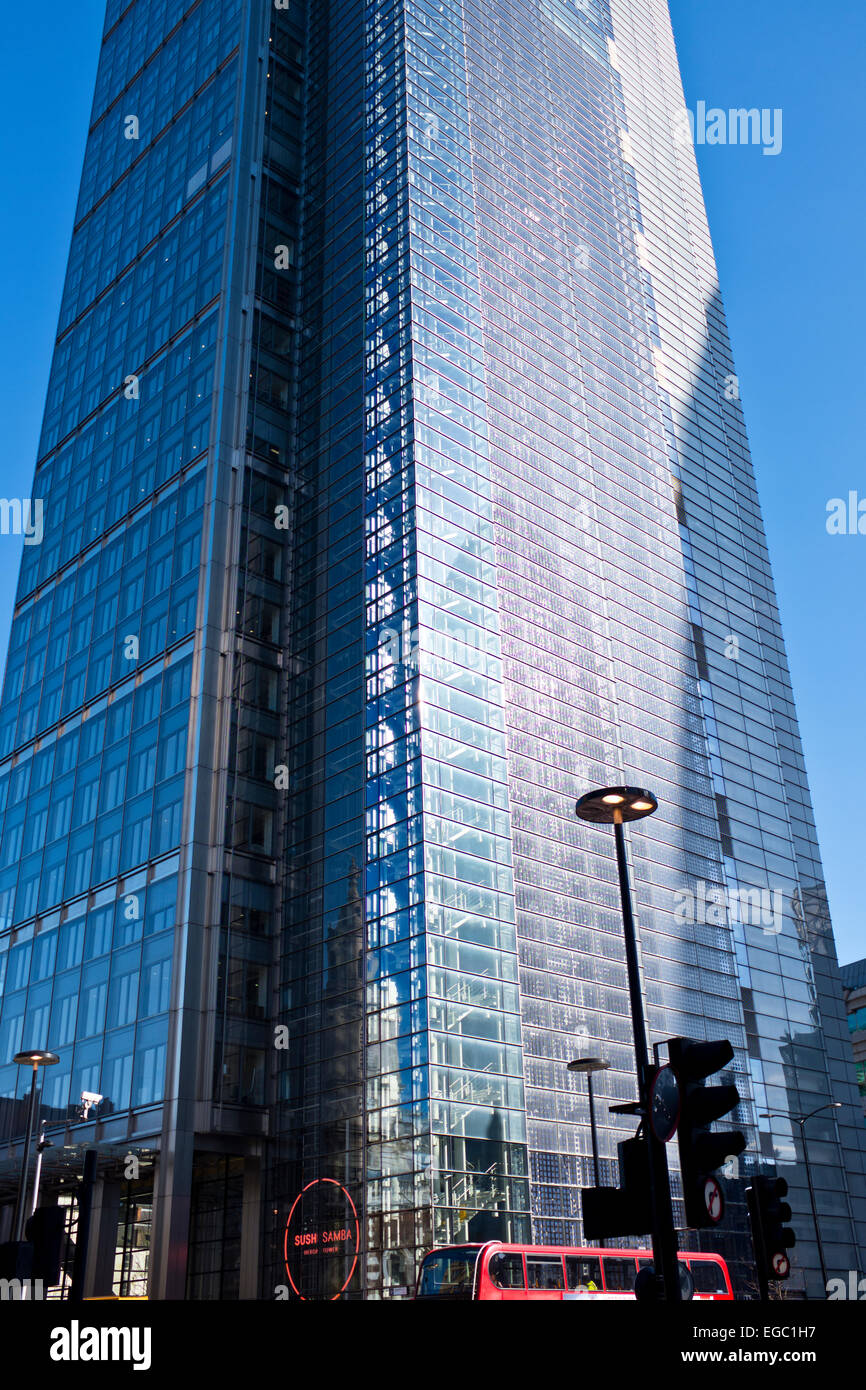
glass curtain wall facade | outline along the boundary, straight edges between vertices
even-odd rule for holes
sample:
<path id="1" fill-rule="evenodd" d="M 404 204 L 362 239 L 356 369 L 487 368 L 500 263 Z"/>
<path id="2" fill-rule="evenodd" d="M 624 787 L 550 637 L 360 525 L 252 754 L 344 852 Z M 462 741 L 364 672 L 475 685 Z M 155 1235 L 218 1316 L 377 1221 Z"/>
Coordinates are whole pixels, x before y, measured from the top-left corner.
<path id="1" fill-rule="evenodd" d="M 713 879 L 697 873 L 693 840 L 676 893 L 674 936 L 682 940 L 693 917 L 695 954 L 686 961 L 679 948 L 660 951 L 669 961 L 664 1000 L 647 998 L 681 1010 L 682 964 L 707 970 L 706 936 L 727 923 L 745 1035 L 736 1063 L 738 1083 L 751 1100 L 741 1113 L 756 1125 L 754 1150 L 741 1159 L 740 1172 L 775 1171 L 789 1180 L 798 1236 L 797 1273 L 791 1287 L 824 1296 L 805 1177 L 802 1130 L 786 1116 L 804 1115 L 831 1098 L 843 1106 L 809 1121 L 808 1141 L 822 1236 L 835 1267 L 862 1260 L 864 1244 L 864 1150 L 856 1131 L 856 1094 L 839 1002 L 838 968 L 794 704 L 736 377 L 692 147 L 669 133 L 683 115 L 683 96 L 666 6 L 611 3 L 609 57 L 621 87 L 625 128 L 622 149 L 633 174 L 639 219 L 635 237 L 642 277 L 648 281 L 654 367 L 672 470 L 699 703 L 692 705 L 693 686 L 687 682 L 689 715 L 699 712 L 710 762 L 709 806 L 715 807 L 722 876 L 715 880 L 720 913 L 699 906 Z M 728 1034 L 709 1020 L 733 1019 L 726 987 L 705 1011 L 708 1037 Z M 655 1012 L 653 1030 L 671 1026 Z M 649 865 L 643 877 L 659 882 Z"/>
<path id="2" fill-rule="evenodd" d="M 815 832 L 745 430 L 693 153 L 677 139 L 683 97 L 665 0 L 227 0 L 226 4 L 110 0 L 33 494 L 45 500 L 44 541 L 25 549 L 2 702 L 0 901 L 2 1139 L 13 1161 L 27 1079 L 9 1061 L 19 1046 L 52 1047 L 62 1060 L 45 1078 L 45 1112 L 71 1145 L 97 1144 L 112 1162 L 141 1144 L 155 1152 L 146 1259 L 125 1249 L 130 1215 L 118 1200 L 118 1260 L 161 1297 L 404 1297 L 430 1244 L 488 1238 L 579 1243 L 579 1186 L 592 1183 L 586 1097 L 566 1061 L 597 1052 L 612 1064 L 597 1085 L 604 1182 L 616 1182 L 616 1145 L 633 1127 L 605 1106 L 636 1094 L 612 837 L 574 819 L 574 799 L 592 785 L 626 782 L 653 788 L 661 809 L 629 832 L 650 1037 L 731 1038 L 749 1148 L 731 1174 L 724 1230 L 681 1244 L 721 1250 L 741 1288 L 749 1283 L 743 1180 L 759 1169 L 788 1177 L 798 1232 L 796 1286 L 819 1290 L 796 1116 L 831 1098 L 845 1105 L 810 1124 L 810 1150 L 828 1266 L 859 1268 L 866 1232 L 863 1138 Z M 105 1096 L 96 1114 L 79 1117 L 82 1089 Z"/>
<path id="3" fill-rule="evenodd" d="M 61 1057 L 43 1085 L 45 1112 L 72 1144 L 94 1143 L 119 1156 L 145 1142 L 159 1146 L 151 1273 L 164 1290 L 170 1242 L 187 1241 L 195 1103 L 204 1094 L 200 1065 L 213 1042 L 198 1047 L 205 994 L 200 985 L 218 915 L 209 903 L 221 822 L 220 687 L 230 624 L 224 559 L 237 512 L 232 496 L 238 466 L 231 452 L 240 387 L 236 348 L 245 245 L 234 233 L 249 182 L 247 132 L 237 118 L 246 98 L 249 20 L 239 0 L 212 9 L 175 0 L 131 5 L 109 2 L 33 490 L 45 507 L 44 543 L 24 551 L 2 701 L 3 864 L 0 891 L 0 949 L 4 971 L 1 1055 L 6 1141 L 14 1136 L 22 1077 L 10 1058 L 19 1047 L 49 1047 Z M 102 1103 L 82 1121 L 81 1093 L 101 1093 Z"/>

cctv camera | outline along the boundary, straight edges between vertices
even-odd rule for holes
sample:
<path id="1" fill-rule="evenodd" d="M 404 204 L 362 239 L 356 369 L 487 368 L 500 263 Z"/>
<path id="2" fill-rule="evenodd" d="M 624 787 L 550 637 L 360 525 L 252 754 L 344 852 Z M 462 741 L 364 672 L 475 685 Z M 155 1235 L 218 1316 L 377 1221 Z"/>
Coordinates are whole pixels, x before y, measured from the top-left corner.
<path id="1" fill-rule="evenodd" d="M 86 1091 L 81 1092 L 81 1100 L 89 1106 L 98 1105 L 103 1100 L 103 1096 L 99 1094 Z"/>

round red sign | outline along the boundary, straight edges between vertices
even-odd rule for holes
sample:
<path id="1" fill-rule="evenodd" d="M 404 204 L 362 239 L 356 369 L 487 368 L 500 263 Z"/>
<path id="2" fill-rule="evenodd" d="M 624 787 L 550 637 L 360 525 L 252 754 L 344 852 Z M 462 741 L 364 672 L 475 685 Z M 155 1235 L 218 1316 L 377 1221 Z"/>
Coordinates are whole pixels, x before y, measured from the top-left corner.
<path id="1" fill-rule="evenodd" d="M 341 1297 L 352 1278 L 357 1262 L 360 1239 L 359 1221 L 355 1205 L 347 1189 L 333 1178 L 317 1178 L 307 1184 L 297 1196 L 289 1212 L 285 1228 L 284 1253 L 286 1271 L 294 1293 L 304 1301 L 336 1300 Z"/>

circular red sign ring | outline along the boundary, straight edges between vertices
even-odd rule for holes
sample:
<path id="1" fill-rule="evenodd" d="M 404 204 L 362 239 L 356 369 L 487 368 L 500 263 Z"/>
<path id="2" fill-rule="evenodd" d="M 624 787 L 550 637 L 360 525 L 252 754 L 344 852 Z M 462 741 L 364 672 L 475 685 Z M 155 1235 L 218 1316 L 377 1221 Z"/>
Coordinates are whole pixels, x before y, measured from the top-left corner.
<path id="1" fill-rule="evenodd" d="M 347 1189 L 334 1179 L 326 1178 L 317 1178 L 308 1183 L 297 1196 L 287 1217 L 284 1241 L 284 1261 L 288 1277 L 292 1287 L 298 1297 L 303 1301 L 310 1301 L 299 1290 L 293 1281 L 288 1259 L 288 1240 L 290 1223 L 295 1209 L 305 1192 L 311 1187 L 319 1183 L 329 1183 L 336 1186 L 342 1190 L 352 1210 L 355 1222 L 356 1232 L 356 1246 L 355 1255 L 351 1269 L 342 1287 L 329 1301 L 334 1301 L 340 1297 L 350 1282 L 357 1264 L 360 1239 L 359 1221 L 355 1205 Z"/>

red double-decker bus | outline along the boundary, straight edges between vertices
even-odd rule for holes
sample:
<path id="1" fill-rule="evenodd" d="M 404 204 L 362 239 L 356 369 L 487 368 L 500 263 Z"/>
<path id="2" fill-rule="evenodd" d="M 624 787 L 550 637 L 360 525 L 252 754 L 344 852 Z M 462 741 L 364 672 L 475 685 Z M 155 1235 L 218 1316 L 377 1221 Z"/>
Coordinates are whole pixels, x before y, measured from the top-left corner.
<path id="1" fill-rule="evenodd" d="M 493 1241 L 435 1248 L 426 1255 L 421 1265 L 415 1293 L 416 1300 L 463 1300 L 518 1301 L 529 1300 L 634 1299 L 634 1283 L 639 1270 L 652 1262 L 651 1251 L 582 1247 L 578 1248 L 514 1245 Z M 678 1259 L 689 1268 L 694 1284 L 695 1300 L 733 1300 L 733 1292 L 725 1260 L 716 1254 L 681 1252 Z"/>

